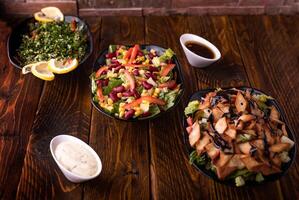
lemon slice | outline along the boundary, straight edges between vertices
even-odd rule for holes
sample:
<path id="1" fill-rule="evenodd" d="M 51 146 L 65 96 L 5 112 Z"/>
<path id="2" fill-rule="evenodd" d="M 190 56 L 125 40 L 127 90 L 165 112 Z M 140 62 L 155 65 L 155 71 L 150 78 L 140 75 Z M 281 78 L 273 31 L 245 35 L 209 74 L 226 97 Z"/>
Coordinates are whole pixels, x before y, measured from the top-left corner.
<path id="1" fill-rule="evenodd" d="M 52 22 L 55 20 L 46 16 L 41 12 L 38 12 L 34 14 L 34 17 L 37 21 L 42 22 Z"/>
<path id="2" fill-rule="evenodd" d="M 39 62 L 32 65 L 31 68 L 31 73 L 35 76 L 43 80 L 50 81 L 54 79 L 55 75 L 50 71 L 49 72 L 48 66 L 48 62 L 42 61 L 44 62 Z"/>
<path id="3" fill-rule="evenodd" d="M 58 74 L 62 74 L 67 73 L 75 69 L 78 65 L 79 64 L 77 59 L 69 59 L 61 60 L 51 59 L 49 62 L 48 67 L 51 72 Z"/>
<path id="4" fill-rule="evenodd" d="M 41 11 L 45 16 L 56 21 L 62 21 L 64 20 L 64 16 L 62 12 L 61 12 L 59 8 L 55 7 L 44 7 L 46 8 L 42 8 Z"/>
<path id="5" fill-rule="evenodd" d="M 32 67 L 35 63 L 31 64 L 29 64 L 23 67 L 22 70 L 22 74 L 26 74 L 31 73 L 31 69 Z"/>

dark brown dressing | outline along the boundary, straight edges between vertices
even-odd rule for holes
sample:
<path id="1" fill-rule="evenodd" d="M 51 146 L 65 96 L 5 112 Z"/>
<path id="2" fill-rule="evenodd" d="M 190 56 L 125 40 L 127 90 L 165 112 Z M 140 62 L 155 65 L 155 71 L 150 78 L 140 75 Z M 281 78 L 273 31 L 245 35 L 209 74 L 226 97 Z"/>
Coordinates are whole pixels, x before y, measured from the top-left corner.
<path id="1" fill-rule="evenodd" d="M 189 50 L 198 55 L 202 57 L 210 59 L 214 59 L 215 58 L 215 54 L 214 53 L 210 48 L 203 44 L 193 41 L 187 41 L 185 44 L 185 45 Z"/>

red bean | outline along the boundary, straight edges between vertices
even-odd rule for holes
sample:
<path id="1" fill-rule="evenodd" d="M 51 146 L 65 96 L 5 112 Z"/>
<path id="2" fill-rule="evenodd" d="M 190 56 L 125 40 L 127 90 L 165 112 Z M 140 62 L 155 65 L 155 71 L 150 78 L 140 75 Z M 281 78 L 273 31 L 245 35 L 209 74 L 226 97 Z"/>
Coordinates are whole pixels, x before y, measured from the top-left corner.
<path id="1" fill-rule="evenodd" d="M 116 59 L 112 59 L 111 62 L 113 64 L 115 64 L 120 65 L 119 61 Z"/>
<path id="2" fill-rule="evenodd" d="M 143 56 L 144 55 L 142 51 L 138 51 L 137 55 L 139 56 Z"/>
<path id="3" fill-rule="evenodd" d="M 140 98 L 140 95 L 136 89 L 133 89 L 132 91 L 134 96 L 136 99 Z"/>
<path id="4" fill-rule="evenodd" d="M 148 78 L 152 77 L 151 76 L 151 73 L 150 72 L 146 72 L 144 75 Z"/>
<path id="5" fill-rule="evenodd" d="M 123 66 L 119 66 L 115 68 L 114 67 L 114 72 L 118 73 L 120 69 L 125 68 Z"/>
<path id="6" fill-rule="evenodd" d="M 145 81 L 143 81 L 142 84 L 143 87 L 148 90 L 152 88 L 153 86 L 153 85 Z"/>
<path id="7" fill-rule="evenodd" d="M 109 97 L 113 100 L 111 101 L 116 102 L 120 99 L 116 96 L 118 95 L 114 92 L 111 92 L 109 95 Z"/>
<path id="8" fill-rule="evenodd" d="M 139 75 L 139 70 L 137 69 L 136 68 L 133 72 L 134 75 L 137 76 Z"/>
<path id="9" fill-rule="evenodd" d="M 155 56 L 151 53 L 150 53 L 147 55 L 151 58 L 149 59 L 153 59 L 154 57 Z"/>
<path id="10" fill-rule="evenodd" d="M 126 120 L 132 118 L 134 116 L 135 112 L 136 111 L 132 109 L 130 110 L 126 112 L 125 111 L 125 116 L 124 117 Z"/>
<path id="11" fill-rule="evenodd" d="M 146 113 L 145 111 L 142 115 L 142 117 L 147 117 L 151 115 L 151 114 L 148 110 Z"/>
<path id="12" fill-rule="evenodd" d="M 111 59 L 114 57 L 116 57 L 116 54 L 114 53 L 107 53 L 105 56 L 106 58 Z"/>
<path id="13" fill-rule="evenodd" d="M 122 85 L 114 88 L 113 87 L 113 92 L 117 93 L 124 92 L 125 91 L 125 87 Z"/>
<path id="14" fill-rule="evenodd" d="M 103 75 L 107 74 L 107 70 L 106 70 L 102 72 L 101 75 Z"/>
<path id="15" fill-rule="evenodd" d="M 149 69 L 150 72 L 155 72 L 159 71 L 157 67 L 150 66 Z"/>
<path id="16" fill-rule="evenodd" d="M 122 95 L 122 96 L 127 97 L 134 96 L 134 93 L 130 91 L 125 91 L 127 92 L 123 92 Z"/>
<path id="17" fill-rule="evenodd" d="M 107 86 L 109 82 L 109 81 L 108 77 L 106 80 L 105 78 L 102 82 L 103 86 Z"/>

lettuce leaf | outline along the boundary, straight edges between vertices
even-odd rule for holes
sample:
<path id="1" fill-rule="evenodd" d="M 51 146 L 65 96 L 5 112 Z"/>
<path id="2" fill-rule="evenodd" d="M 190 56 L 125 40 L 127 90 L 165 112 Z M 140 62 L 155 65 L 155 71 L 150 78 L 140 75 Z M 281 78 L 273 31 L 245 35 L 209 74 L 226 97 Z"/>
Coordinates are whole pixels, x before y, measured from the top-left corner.
<path id="1" fill-rule="evenodd" d="M 159 58 L 160 62 L 164 62 L 171 59 L 175 53 L 171 50 L 173 49 L 168 48 Z"/>
<path id="2" fill-rule="evenodd" d="M 173 91 L 166 93 L 165 94 L 163 99 L 166 101 L 166 105 L 163 106 L 163 109 L 166 110 L 173 106 L 178 95 L 181 91 L 182 90 L 178 91 L 174 90 Z"/>
<path id="3" fill-rule="evenodd" d="M 194 101 L 189 102 L 187 107 L 185 108 L 184 112 L 186 116 L 192 114 L 196 111 L 198 110 L 199 102 L 198 100 L 194 100 Z"/>
<path id="4" fill-rule="evenodd" d="M 118 86 L 122 84 L 124 82 L 120 79 L 111 79 L 108 84 L 108 86 L 103 87 L 103 95 L 107 95 L 111 92 L 113 88 Z"/>

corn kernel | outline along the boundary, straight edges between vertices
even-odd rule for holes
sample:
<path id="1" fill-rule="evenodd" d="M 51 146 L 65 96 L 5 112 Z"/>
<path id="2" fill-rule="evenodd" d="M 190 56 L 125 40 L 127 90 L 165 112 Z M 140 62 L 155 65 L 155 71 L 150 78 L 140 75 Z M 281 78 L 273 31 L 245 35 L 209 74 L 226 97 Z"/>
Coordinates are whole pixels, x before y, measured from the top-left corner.
<path id="1" fill-rule="evenodd" d="M 105 104 L 104 103 L 100 103 L 101 108 L 102 107 L 105 107 Z"/>
<path id="2" fill-rule="evenodd" d="M 155 93 L 159 94 L 161 90 L 159 88 L 155 88 L 154 94 Z"/>
<path id="3" fill-rule="evenodd" d="M 122 118 L 123 117 L 125 112 L 123 111 L 122 110 L 119 114 L 119 117 Z"/>
<path id="4" fill-rule="evenodd" d="M 113 100 L 110 98 L 108 98 L 107 103 L 108 101 L 108 105 L 112 105 L 113 104 Z"/>
<path id="5" fill-rule="evenodd" d="M 158 95 L 155 93 L 151 96 L 157 98 Z"/>
<path id="6" fill-rule="evenodd" d="M 126 104 L 124 103 L 120 103 L 119 106 L 120 108 L 124 106 Z"/>

